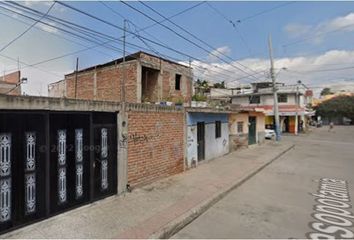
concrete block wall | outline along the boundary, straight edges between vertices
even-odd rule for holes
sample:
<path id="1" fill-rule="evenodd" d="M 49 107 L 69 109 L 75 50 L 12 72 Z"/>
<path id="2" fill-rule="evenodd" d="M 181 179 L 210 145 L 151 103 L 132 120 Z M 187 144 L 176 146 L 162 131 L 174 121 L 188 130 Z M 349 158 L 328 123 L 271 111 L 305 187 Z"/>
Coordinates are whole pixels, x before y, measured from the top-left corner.
<path id="1" fill-rule="evenodd" d="M 128 130 L 126 138 L 127 143 L 127 183 L 131 186 L 143 185 L 161 178 L 170 176 L 184 171 L 184 113 L 181 111 L 164 111 L 159 108 L 155 110 L 136 109 L 127 111 L 128 125 Z"/>

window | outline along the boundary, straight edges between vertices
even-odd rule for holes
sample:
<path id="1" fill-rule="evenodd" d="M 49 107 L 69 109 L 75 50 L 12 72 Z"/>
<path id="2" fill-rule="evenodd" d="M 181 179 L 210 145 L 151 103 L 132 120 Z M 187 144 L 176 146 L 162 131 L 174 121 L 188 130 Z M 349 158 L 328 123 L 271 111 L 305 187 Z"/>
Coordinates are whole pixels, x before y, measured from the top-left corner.
<path id="1" fill-rule="evenodd" d="M 181 88 L 181 75 L 180 74 L 176 74 L 175 77 L 175 90 L 180 90 Z"/>
<path id="2" fill-rule="evenodd" d="M 253 96 L 255 95 L 249 97 L 249 103 L 252 104 L 259 104 L 260 102 L 260 96 Z"/>
<path id="3" fill-rule="evenodd" d="M 220 138 L 221 136 L 221 121 L 216 121 L 215 124 L 215 138 Z"/>
<path id="4" fill-rule="evenodd" d="M 285 94 L 279 94 L 278 97 L 278 102 L 281 103 L 286 103 L 288 99 L 287 100 L 287 95 Z"/>
<path id="5" fill-rule="evenodd" d="M 237 133 L 243 133 L 243 122 L 237 122 Z"/>

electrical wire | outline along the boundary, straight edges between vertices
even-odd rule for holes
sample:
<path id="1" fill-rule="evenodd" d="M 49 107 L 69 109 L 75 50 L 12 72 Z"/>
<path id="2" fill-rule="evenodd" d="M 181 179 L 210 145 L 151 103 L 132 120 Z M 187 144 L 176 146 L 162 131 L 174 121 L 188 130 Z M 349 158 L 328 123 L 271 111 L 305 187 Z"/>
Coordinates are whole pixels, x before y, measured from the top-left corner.
<path id="1" fill-rule="evenodd" d="M 190 43 L 198 48 L 215 57 L 223 62 L 232 66 L 236 69 L 249 75 L 249 73 L 242 69 L 234 65 L 233 65 L 226 61 L 218 55 L 212 52 L 211 52 L 188 38 L 187 38 L 166 25 L 159 23 L 159 24 L 181 38 Z M 143 15 L 149 19 L 155 22 L 159 22 L 158 21 L 147 14 L 136 8 L 127 3 L 128 2 L 121 1 L 121 3 L 122 3 L 134 10 Z"/>
<path id="2" fill-rule="evenodd" d="M 275 10 L 286 6 L 292 4 L 296 3 L 296 1 L 291 1 L 293 2 L 288 2 L 281 4 L 278 5 L 269 9 L 264 10 L 244 18 L 240 19 L 237 20 L 238 23 L 242 23 L 249 20 L 259 16 L 270 12 Z"/>
<path id="3" fill-rule="evenodd" d="M 251 49 L 247 43 L 243 35 L 239 30 L 236 24 L 224 14 L 215 7 L 208 2 L 207 4 L 210 8 L 224 19 L 229 23 L 230 23 L 233 28 L 239 35 L 242 42 L 247 49 L 250 56 L 252 56 L 253 55 Z"/>
<path id="4" fill-rule="evenodd" d="M 55 3 L 54 1 L 52 4 L 44 15 L 41 17 L 31 25 L 23 32 L 13 39 L 0 49 L 0 53 L 1 52 L 7 48 L 12 44 L 19 39 L 29 31 L 40 21 L 47 15 L 49 14 L 50 10 L 54 7 Z"/>
<path id="5" fill-rule="evenodd" d="M 230 60 L 251 71 L 254 72 L 253 70 L 242 64 L 231 58 L 225 54 L 221 52 L 217 49 L 202 39 L 198 37 L 194 34 L 184 28 L 167 18 L 159 12 L 147 4 L 141 1 L 138 1 L 143 5 L 169 22 L 181 30 L 199 41 L 207 46 L 213 51 L 214 51 L 218 54 L 223 56 Z M 209 5 L 208 1 L 207 4 Z M 230 65 L 232 65 L 231 62 Z"/>

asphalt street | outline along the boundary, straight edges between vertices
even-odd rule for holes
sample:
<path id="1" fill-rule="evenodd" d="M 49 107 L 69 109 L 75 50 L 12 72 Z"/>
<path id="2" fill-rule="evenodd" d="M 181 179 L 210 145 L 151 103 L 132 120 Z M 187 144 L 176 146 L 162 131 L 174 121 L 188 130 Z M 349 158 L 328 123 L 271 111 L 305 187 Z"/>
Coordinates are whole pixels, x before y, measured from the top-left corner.
<path id="1" fill-rule="evenodd" d="M 336 127 L 330 133 L 327 127 L 315 129 L 310 133 L 297 136 L 284 136 L 282 141 L 291 141 L 296 144 L 294 149 L 275 161 L 252 178 L 226 196 L 198 218 L 171 238 L 288 238 L 301 238 L 333 236 L 343 238 L 352 237 L 354 217 L 352 216 L 353 210 L 352 206 L 354 197 L 354 127 L 348 126 Z M 321 192 L 328 195 L 320 197 L 312 195 Z"/>

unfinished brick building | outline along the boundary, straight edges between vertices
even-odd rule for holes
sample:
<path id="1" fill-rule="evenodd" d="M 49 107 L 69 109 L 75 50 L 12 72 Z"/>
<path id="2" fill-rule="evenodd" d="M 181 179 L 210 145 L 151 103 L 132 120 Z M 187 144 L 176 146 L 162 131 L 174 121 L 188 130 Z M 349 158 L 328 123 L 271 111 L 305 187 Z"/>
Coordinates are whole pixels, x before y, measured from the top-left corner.
<path id="1" fill-rule="evenodd" d="M 17 95 L 21 95 L 21 84 L 20 86 L 21 79 L 21 75 L 20 71 L 16 71 L 2 76 L 0 76 L 0 94 Z"/>
<path id="2" fill-rule="evenodd" d="M 125 90 L 126 102 L 136 103 L 168 101 L 172 102 L 185 103 L 190 102 L 192 93 L 192 71 L 190 67 L 140 51 L 127 56 L 124 65 L 122 58 L 103 64 L 94 66 L 65 75 L 65 79 L 49 85 L 49 96 L 54 97 L 62 97 L 82 99 L 101 100 L 118 101 L 122 101 L 122 79 L 125 74 Z"/>

